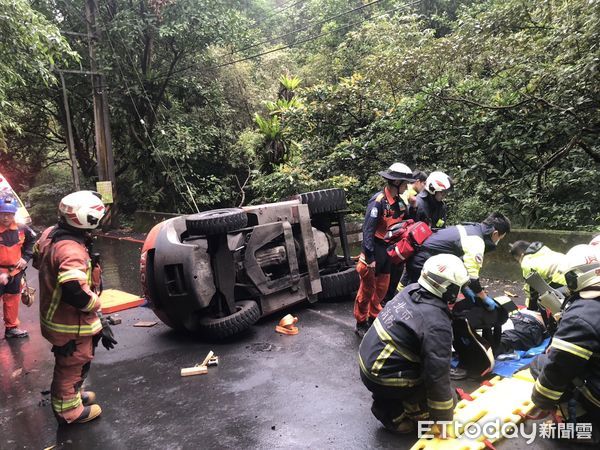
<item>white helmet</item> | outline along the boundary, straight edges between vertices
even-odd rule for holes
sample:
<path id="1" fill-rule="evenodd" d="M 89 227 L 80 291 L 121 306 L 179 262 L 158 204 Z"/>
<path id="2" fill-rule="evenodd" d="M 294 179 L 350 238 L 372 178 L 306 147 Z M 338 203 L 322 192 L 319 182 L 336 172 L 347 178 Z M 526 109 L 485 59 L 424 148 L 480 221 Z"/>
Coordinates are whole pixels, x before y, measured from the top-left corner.
<path id="1" fill-rule="evenodd" d="M 412 174 L 412 170 L 406 165 L 402 163 L 393 163 L 387 170 L 379 172 L 379 175 L 388 180 L 414 182 L 415 179 Z"/>
<path id="2" fill-rule="evenodd" d="M 577 292 L 583 297 L 589 297 L 586 292 L 580 292 L 589 288 L 594 287 L 596 291 L 600 291 L 600 253 L 597 246 L 583 244 L 575 246 L 568 251 L 565 257 L 565 263 L 564 270 L 568 288 L 572 291 Z M 597 293 L 592 295 L 594 297 Z"/>
<path id="3" fill-rule="evenodd" d="M 62 199 L 59 205 L 59 213 L 61 218 L 69 225 L 75 228 L 82 229 L 95 229 L 99 224 L 105 213 L 105 207 L 101 199 L 99 194 L 92 191 L 77 191 L 66 196 Z"/>
<path id="4" fill-rule="evenodd" d="M 600 249 L 600 235 L 599 235 L 595 237 L 590 241 L 589 245 L 599 247 Z"/>
<path id="5" fill-rule="evenodd" d="M 437 192 L 448 190 L 451 188 L 452 184 L 450 177 L 443 172 L 439 171 L 433 171 L 427 178 L 425 184 L 426 189 L 430 194 L 434 194 Z"/>
<path id="6" fill-rule="evenodd" d="M 424 263 L 421 274 L 418 282 L 421 286 L 432 294 L 448 302 L 454 302 L 461 288 L 469 281 L 469 276 L 462 260 L 456 256 L 451 254 L 439 254 L 431 257 Z"/>

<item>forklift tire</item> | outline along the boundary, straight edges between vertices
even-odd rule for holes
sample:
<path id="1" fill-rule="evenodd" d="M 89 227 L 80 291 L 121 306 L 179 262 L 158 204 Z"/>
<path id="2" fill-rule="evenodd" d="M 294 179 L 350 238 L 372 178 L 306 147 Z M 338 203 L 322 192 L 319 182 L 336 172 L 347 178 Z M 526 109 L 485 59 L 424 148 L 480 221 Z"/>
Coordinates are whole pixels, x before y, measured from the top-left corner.
<path id="1" fill-rule="evenodd" d="M 354 296 L 358 290 L 360 282 L 360 278 L 354 266 L 341 271 L 329 274 L 321 275 L 322 292 L 317 295 L 320 302 L 330 302 L 338 300 L 344 300 L 351 296 Z"/>
<path id="2" fill-rule="evenodd" d="M 177 331 L 182 332 L 187 330 L 184 325 L 178 321 L 174 320 L 165 312 L 157 308 L 152 307 L 154 314 L 165 324 L 171 328 Z"/>
<path id="3" fill-rule="evenodd" d="M 334 212 L 347 209 L 347 204 L 345 196 L 345 191 L 342 189 L 324 189 L 301 194 L 298 194 L 297 198 L 304 204 L 308 205 L 311 215 Z"/>
<path id="4" fill-rule="evenodd" d="M 205 316 L 200 319 L 198 325 L 198 331 L 202 334 L 209 338 L 219 340 L 228 338 L 238 334 L 246 330 L 251 326 L 258 321 L 261 315 L 258 303 L 253 300 L 244 300 L 236 302 L 236 312 L 230 315 L 223 317 L 209 317 Z"/>
<path id="5" fill-rule="evenodd" d="M 190 215 L 186 217 L 186 227 L 188 232 L 192 235 L 210 235 L 226 233 L 243 228 L 247 225 L 247 216 L 244 210 L 237 208 L 225 208 L 206 211 Z"/>

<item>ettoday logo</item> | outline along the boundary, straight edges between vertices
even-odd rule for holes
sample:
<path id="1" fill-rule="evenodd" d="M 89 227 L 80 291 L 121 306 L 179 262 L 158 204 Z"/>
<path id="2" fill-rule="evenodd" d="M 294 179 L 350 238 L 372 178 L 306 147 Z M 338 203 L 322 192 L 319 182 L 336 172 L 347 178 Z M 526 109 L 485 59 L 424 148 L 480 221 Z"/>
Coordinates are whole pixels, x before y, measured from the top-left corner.
<path id="1" fill-rule="evenodd" d="M 501 438 L 506 439 L 523 438 L 529 445 L 538 438 L 545 439 L 567 439 L 592 440 L 592 423 L 520 423 L 504 422 L 498 419 L 483 423 L 475 422 L 463 423 L 456 421 L 419 421 L 417 433 L 419 438 L 433 439 L 435 437 L 446 439 L 450 438 L 476 440 L 483 438 L 493 442 Z"/>

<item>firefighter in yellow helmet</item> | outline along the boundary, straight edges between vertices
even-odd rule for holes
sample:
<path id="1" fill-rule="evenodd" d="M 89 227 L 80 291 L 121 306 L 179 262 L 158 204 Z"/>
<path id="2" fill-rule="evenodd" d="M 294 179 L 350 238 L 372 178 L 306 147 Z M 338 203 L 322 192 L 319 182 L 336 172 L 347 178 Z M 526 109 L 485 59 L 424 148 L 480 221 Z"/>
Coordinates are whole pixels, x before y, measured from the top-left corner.
<path id="1" fill-rule="evenodd" d="M 54 373 L 51 388 L 51 401 L 53 410 L 59 424 L 83 423 L 94 419 L 101 414 L 101 408 L 96 403 L 96 393 L 83 390 L 83 383 L 89 370 L 95 347 L 100 340 L 107 349 L 113 348 L 116 343 L 107 322 L 100 315 L 101 270 L 92 257 L 90 231 L 98 226 L 105 213 L 105 207 L 98 194 L 91 191 L 80 191 L 64 196 L 59 205 L 59 221 L 57 225 L 47 228 L 36 245 L 34 263 L 39 272 L 40 300 L 40 319 L 42 335 L 51 343 L 55 359 Z"/>
<path id="2" fill-rule="evenodd" d="M 401 433 L 412 432 L 418 420 L 447 421 L 452 420 L 454 405 L 453 389 L 450 380 L 451 347 L 452 337 L 451 315 L 448 304 L 454 303 L 460 290 L 470 279 L 463 262 L 457 257 L 449 254 L 438 254 L 428 259 L 423 266 L 419 282 L 409 285 L 390 301 L 386 305 L 365 335 L 359 347 L 359 362 L 362 382 L 373 394 L 372 414 L 390 431 Z"/>

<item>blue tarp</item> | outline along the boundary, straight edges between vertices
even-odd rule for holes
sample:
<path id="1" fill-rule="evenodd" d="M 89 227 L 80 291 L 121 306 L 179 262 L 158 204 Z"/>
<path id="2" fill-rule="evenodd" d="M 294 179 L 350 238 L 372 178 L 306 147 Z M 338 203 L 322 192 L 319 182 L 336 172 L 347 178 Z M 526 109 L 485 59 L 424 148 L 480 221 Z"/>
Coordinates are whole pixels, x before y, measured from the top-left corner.
<path id="1" fill-rule="evenodd" d="M 545 351 L 550 341 L 550 338 L 546 338 L 539 346 L 531 348 L 527 351 L 516 351 L 520 359 L 500 361 L 496 360 L 494 368 L 492 372 L 503 377 L 510 377 L 524 366 L 528 364 L 538 355 Z"/>
<path id="2" fill-rule="evenodd" d="M 516 351 L 515 353 L 518 355 L 519 359 L 505 360 L 500 361 L 496 359 L 493 371 L 494 374 L 504 377 L 510 377 L 524 366 L 528 364 L 538 355 L 545 351 L 550 341 L 550 338 L 546 338 L 539 346 L 531 348 L 527 351 Z M 450 365 L 455 368 L 458 364 L 458 358 L 454 357 Z"/>

